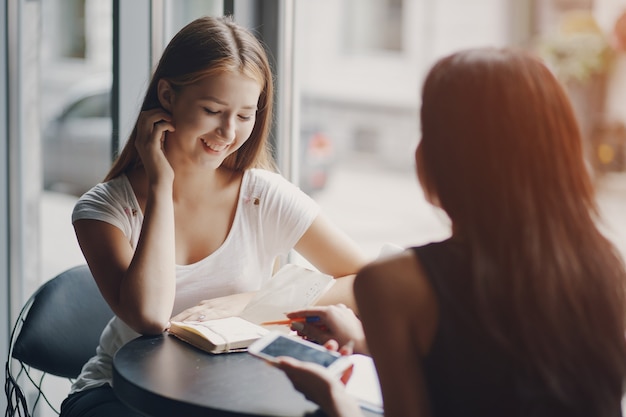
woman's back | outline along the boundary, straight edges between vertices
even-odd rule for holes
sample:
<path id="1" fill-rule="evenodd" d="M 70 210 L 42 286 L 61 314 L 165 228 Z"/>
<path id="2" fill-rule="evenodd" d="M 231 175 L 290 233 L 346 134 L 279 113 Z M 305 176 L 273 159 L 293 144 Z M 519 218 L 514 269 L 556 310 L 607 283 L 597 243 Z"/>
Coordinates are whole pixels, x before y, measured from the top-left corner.
<path id="1" fill-rule="evenodd" d="M 525 52 L 508 49 L 483 48 L 457 52 L 438 61 L 427 76 L 423 88 L 421 114 L 422 139 L 416 152 L 417 175 L 428 199 L 446 212 L 452 223 L 453 241 L 418 249 L 413 264 L 401 256 L 368 266 L 356 276 L 355 292 L 367 339 L 379 372 L 386 408 L 391 416 L 402 415 L 401 403 L 416 416 L 424 415 L 421 403 L 408 399 L 411 391 L 430 397 L 435 415 L 605 416 L 621 415 L 620 406 L 626 376 L 625 303 L 626 272 L 620 254 L 599 230 L 594 192 L 582 151 L 582 140 L 570 102 L 556 78 L 542 62 Z M 411 385 L 398 392 L 390 388 L 397 378 Z M 416 308 L 433 303 L 435 308 Z"/>
<path id="2" fill-rule="evenodd" d="M 564 404 L 557 399 L 535 371 L 503 349 L 481 322 L 477 300 L 472 296 L 471 256 L 468 246 L 460 241 L 447 240 L 412 249 L 423 268 L 426 278 L 432 286 L 436 295 L 439 312 L 437 330 L 429 352 L 424 359 L 424 375 L 429 393 L 429 400 L 433 416 L 478 416 L 482 417 L 513 416 L 536 417 L 583 416 L 621 416 L 620 399 L 613 396 L 613 403 L 606 403 L 600 411 L 597 405 L 583 397 L 573 398 L 570 404 Z M 548 341 L 553 335 L 545 335 Z"/>
<path id="3" fill-rule="evenodd" d="M 439 60 L 427 75 L 422 94 L 421 120 L 422 138 L 416 151 L 417 173 L 427 200 L 445 211 L 452 223 L 452 237 L 447 241 L 431 244 L 375 260 L 361 269 L 354 282 L 354 292 L 367 344 L 377 368 L 387 417 L 517 416 L 522 417 L 620 417 L 626 370 L 626 272 L 620 255 L 597 227 L 598 214 L 592 185 L 582 151 L 582 142 L 572 108 L 562 87 L 546 66 L 528 53 L 509 49 L 483 48 L 458 52 Z M 339 384 L 317 369 L 286 362 L 281 367 L 287 371 L 295 385 L 333 416 L 353 416 L 356 404 L 340 392 Z"/>

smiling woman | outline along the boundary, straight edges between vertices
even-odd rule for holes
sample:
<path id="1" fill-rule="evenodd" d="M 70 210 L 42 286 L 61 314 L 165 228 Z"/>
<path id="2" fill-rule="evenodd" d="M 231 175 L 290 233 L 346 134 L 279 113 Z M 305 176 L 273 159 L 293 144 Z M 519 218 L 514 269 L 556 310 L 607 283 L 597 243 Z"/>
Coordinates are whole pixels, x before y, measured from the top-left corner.
<path id="1" fill-rule="evenodd" d="M 161 79 L 158 84 L 158 93 L 161 104 L 166 113 L 158 122 L 166 122 L 169 117 L 176 119 L 178 128 L 169 134 L 167 143 L 163 140 L 162 145 L 166 154 L 173 152 L 172 148 L 178 146 L 187 146 L 191 148 L 201 145 L 204 151 L 198 154 L 199 161 L 211 156 L 206 162 L 217 169 L 227 157 L 237 151 L 249 138 L 254 127 L 258 98 L 261 92 L 262 85 L 260 81 L 239 73 L 225 72 L 210 77 L 206 77 L 188 86 L 179 87 L 165 79 Z M 183 138 L 189 138 L 188 142 Z"/>
<path id="2" fill-rule="evenodd" d="M 358 247 L 322 215 L 318 205 L 306 194 L 274 171 L 268 139 L 273 105 L 272 75 L 264 49 L 252 34 L 227 18 L 204 17 L 191 22 L 175 35 L 165 50 L 153 75 L 132 133 L 105 179 L 82 196 L 74 208 L 72 219 L 80 247 L 102 294 L 116 316 L 104 330 L 96 355 L 84 367 L 62 409 L 62 417 L 78 417 L 82 410 L 94 411 L 96 415 L 136 416 L 134 412 L 120 402 L 111 389 L 111 358 L 123 344 L 139 335 L 160 334 L 173 321 L 230 315 L 246 302 L 271 276 L 276 259 L 295 249 L 318 270 L 339 279 L 323 300 L 327 303 L 340 302 L 354 306 L 351 286 L 353 275 L 366 261 Z"/>

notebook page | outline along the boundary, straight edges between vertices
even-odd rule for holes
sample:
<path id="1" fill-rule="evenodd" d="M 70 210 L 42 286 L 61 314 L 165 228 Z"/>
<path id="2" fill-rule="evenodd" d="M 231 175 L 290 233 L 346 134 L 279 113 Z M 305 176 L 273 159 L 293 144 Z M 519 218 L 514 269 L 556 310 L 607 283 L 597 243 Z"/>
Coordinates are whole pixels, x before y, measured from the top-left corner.
<path id="1" fill-rule="evenodd" d="M 315 303 L 335 282 L 332 276 L 294 264 L 286 264 L 272 277 L 265 284 L 246 306 L 239 316 L 256 324 L 268 321 L 285 319 L 285 313 L 295 310 L 305 308 Z"/>

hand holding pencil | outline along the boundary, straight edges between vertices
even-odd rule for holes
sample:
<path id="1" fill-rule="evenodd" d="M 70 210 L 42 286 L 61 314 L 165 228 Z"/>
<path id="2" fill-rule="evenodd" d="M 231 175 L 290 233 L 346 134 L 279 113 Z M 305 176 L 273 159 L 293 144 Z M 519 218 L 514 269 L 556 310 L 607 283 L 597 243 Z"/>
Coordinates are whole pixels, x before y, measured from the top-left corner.
<path id="1" fill-rule="evenodd" d="M 361 323 L 352 310 L 342 304 L 312 307 L 305 309 L 291 312 L 286 315 L 288 319 L 281 321 L 281 324 L 289 324 L 292 330 L 296 331 L 301 337 L 324 345 L 328 340 L 336 340 L 340 347 L 350 343 L 354 343 L 354 352 L 367 354 L 368 351 L 363 330 Z"/>
<path id="2" fill-rule="evenodd" d="M 290 325 L 294 323 L 313 323 L 318 322 L 321 320 L 319 316 L 308 316 L 304 317 L 295 317 L 282 320 L 270 321 L 262 322 L 261 325 Z"/>

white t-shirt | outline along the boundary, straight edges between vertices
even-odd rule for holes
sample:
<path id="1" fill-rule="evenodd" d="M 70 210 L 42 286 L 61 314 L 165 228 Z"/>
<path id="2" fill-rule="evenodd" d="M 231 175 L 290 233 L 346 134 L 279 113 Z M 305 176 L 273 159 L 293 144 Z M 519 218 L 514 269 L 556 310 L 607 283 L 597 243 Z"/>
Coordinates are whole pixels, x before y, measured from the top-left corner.
<path id="1" fill-rule="evenodd" d="M 252 169 L 244 172 L 235 217 L 228 235 L 222 245 L 208 257 L 189 265 L 176 265 L 176 293 L 173 316 L 203 300 L 232 294 L 257 290 L 271 275 L 274 261 L 277 256 L 286 256 L 309 227 L 319 212 L 319 207 L 311 198 L 278 174 L 260 169 Z M 143 220 L 143 215 L 127 177 L 123 175 L 110 181 L 97 185 L 79 199 L 72 214 L 72 222 L 81 219 L 92 219 L 104 221 L 118 227 L 129 240 L 132 247 L 136 248 Z M 72 387 L 72 393 L 112 382 L 112 357 L 121 346 L 140 335 L 115 316 L 104 329 L 96 355 L 85 364 L 80 375 Z"/>

